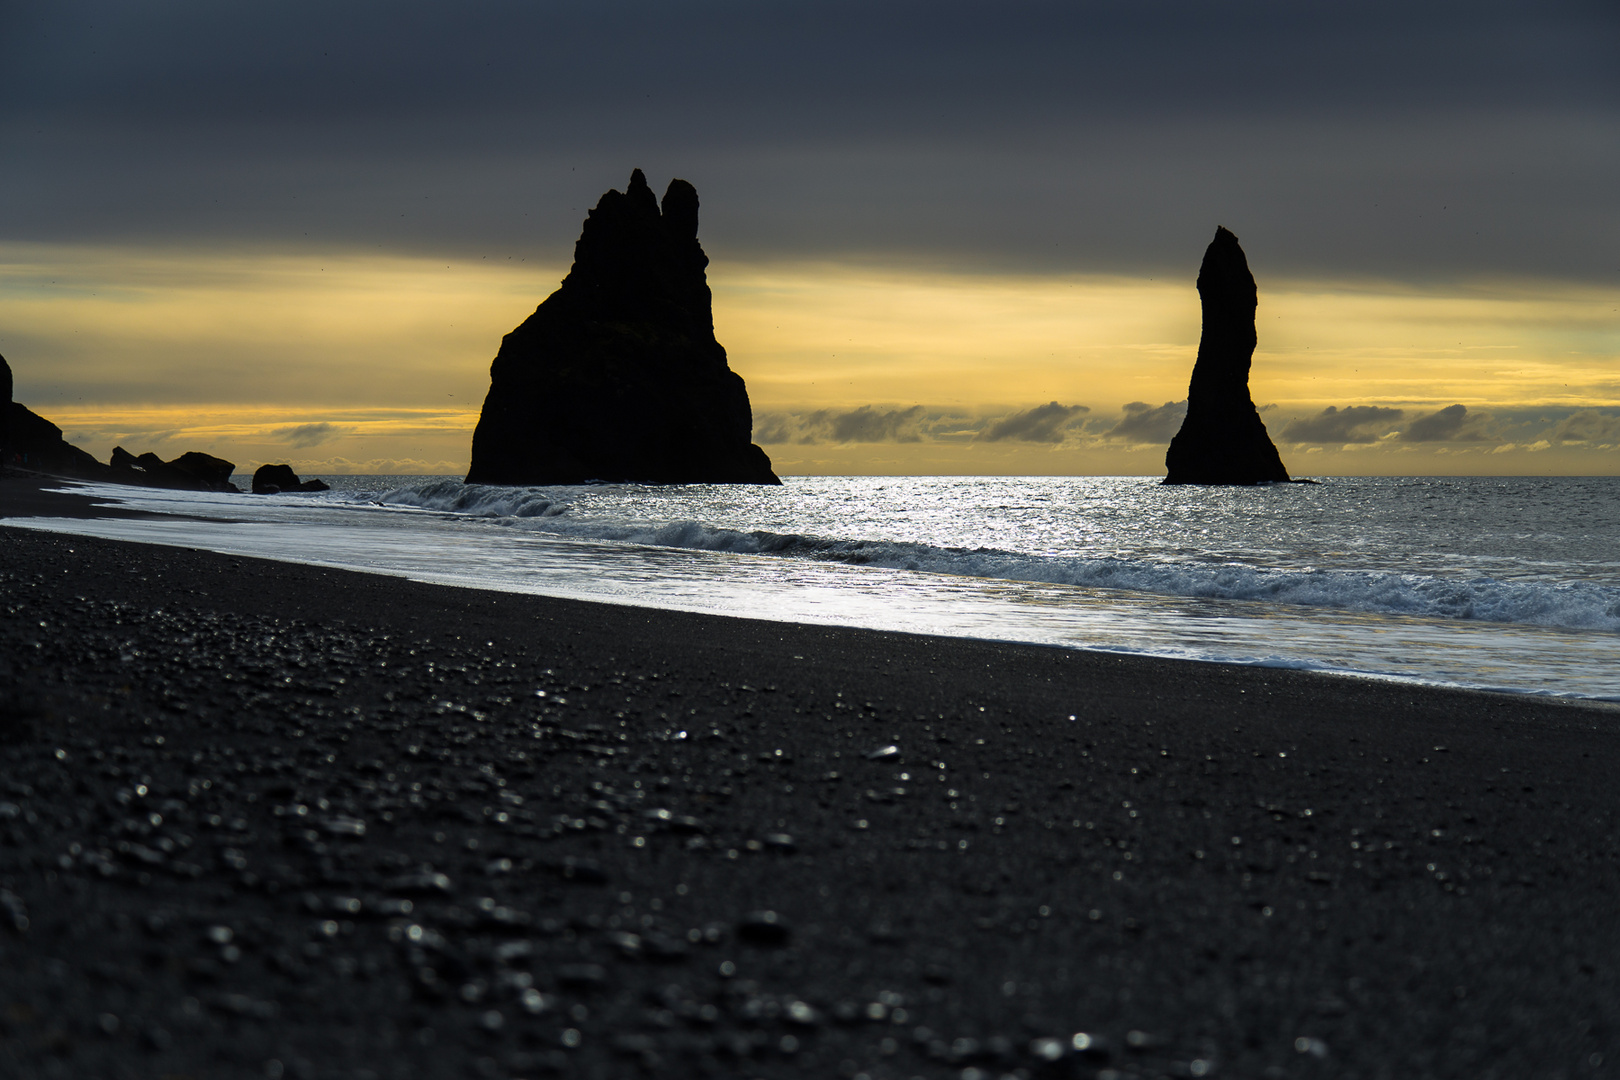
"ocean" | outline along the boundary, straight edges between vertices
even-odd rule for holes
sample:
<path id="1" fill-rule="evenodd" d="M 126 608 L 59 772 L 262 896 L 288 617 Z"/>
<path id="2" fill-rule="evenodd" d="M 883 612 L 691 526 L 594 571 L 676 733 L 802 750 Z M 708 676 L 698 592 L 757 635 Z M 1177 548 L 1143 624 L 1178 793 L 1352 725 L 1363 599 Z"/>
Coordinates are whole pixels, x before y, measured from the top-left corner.
<path id="1" fill-rule="evenodd" d="M 9 524 L 398 575 L 422 581 L 690 611 L 1322 671 L 1437 685 L 1620 701 L 1620 478 L 1355 477 L 1255 488 L 1164 487 L 1153 477 L 788 477 L 782 487 L 617 485 L 513 488 L 471 486 L 443 477 L 327 476 L 329 493 L 249 496 L 78 484 L 101 502 L 164 515 L 152 520 L 11 519 Z"/>

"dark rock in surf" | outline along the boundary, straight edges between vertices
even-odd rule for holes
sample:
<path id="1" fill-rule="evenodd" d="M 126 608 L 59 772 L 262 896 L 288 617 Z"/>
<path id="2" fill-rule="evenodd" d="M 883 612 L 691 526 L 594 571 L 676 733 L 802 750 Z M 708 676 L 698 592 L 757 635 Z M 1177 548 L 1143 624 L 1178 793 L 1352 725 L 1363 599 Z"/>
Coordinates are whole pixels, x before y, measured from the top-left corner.
<path id="1" fill-rule="evenodd" d="M 691 183 L 673 179 L 660 204 L 637 169 L 626 191 L 608 190 L 589 214 L 576 246 L 573 267 L 559 289 L 504 340 L 491 368 L 491 384 L 473 440 L 468 483 L 569 484 L 591 481 L 662 483 L 779 483 L 763 450 L 750 442 L 752 422 L 745 382 L 728 367 L 725 349 L 715 340 L 705 255 L 697 238 L 699 200 Z"/>
<path id="2" fill-rule="evenodd" d="M 1197 282 L 1202 304 L 1202 334 L 1189 390 L 1187 415 L 1167 451 L 1167 484 L 1247 485 L 1289 481 L 1289 476 L 1250 396 L 1248 380 L 1257 337 L 1255 329 L 1256 285 L 1236 236 L 1221 226 L 1206 251 Z"/>
<path id="3" fill-rule="evenodd" d="M 256 494 L 274 494 L 286 492 L 315 492 L 328 490 L 328 485 L 318 479 L 302 481 L 287 464 L 264 464 L 255 472 L 252 483 L 252 492 Z"/>

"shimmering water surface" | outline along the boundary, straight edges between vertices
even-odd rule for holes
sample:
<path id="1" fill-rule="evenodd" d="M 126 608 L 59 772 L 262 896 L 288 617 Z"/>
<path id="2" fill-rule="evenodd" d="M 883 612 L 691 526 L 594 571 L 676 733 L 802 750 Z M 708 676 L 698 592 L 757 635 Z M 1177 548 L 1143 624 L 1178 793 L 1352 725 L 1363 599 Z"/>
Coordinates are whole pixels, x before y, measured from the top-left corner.
<path id="1" fill-rule="evenodd" d="M 419 580 L 667 608 L 1355 673 L 1423 682 L 1620 700 L 1620 480 L 1612 478 L 1344 478 L 1322 483 L 1239 489 L 1166 488 L 1151 478 L 789 478 L 782 488 L 600 486 L 496 489 L 432 477 L 326 477 L 334 490 L 318 495 L 238 496 L 85 485 L 108 504 L 222 520 L 12 520 L 14 524 L 394 574 Z"/>

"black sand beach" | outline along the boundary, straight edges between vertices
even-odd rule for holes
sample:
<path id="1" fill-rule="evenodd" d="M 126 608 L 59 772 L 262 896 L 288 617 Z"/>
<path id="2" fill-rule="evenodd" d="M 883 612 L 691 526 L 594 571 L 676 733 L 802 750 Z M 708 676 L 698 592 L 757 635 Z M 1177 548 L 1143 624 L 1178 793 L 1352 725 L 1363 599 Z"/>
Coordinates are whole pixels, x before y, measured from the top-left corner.
<path id="1" fill-rule="evenodd" d="M 0 1075 L 22 1077 L 1095 1076 L 1571 1078 L 1610 1075 L 1620 1061 L 1620 842 L 1615 833 L 1614 708 L 1265 670 L 592 605 L 0 527 Z M 14 479 L 0 484 L 0 516 L 91 511 Z"/>

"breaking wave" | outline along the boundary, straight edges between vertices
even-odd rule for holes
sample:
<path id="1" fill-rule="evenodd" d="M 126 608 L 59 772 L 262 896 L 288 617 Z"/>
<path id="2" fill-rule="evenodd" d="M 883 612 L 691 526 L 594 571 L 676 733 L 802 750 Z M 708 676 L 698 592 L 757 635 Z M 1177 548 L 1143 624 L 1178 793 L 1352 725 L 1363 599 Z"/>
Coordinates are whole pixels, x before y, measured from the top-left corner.
<path id="1" fill-rule="evenodd" d="M 386 505 L 405 506 L 487 518 L 525 518 L 553 516 L 566 512 L 570 504 L 566 498 L 555 494 L 555 489 L 500 487 L 464 484 L 452 479 L 415 487 L 396 488 L 381 495 L 376 501 Z"/>

